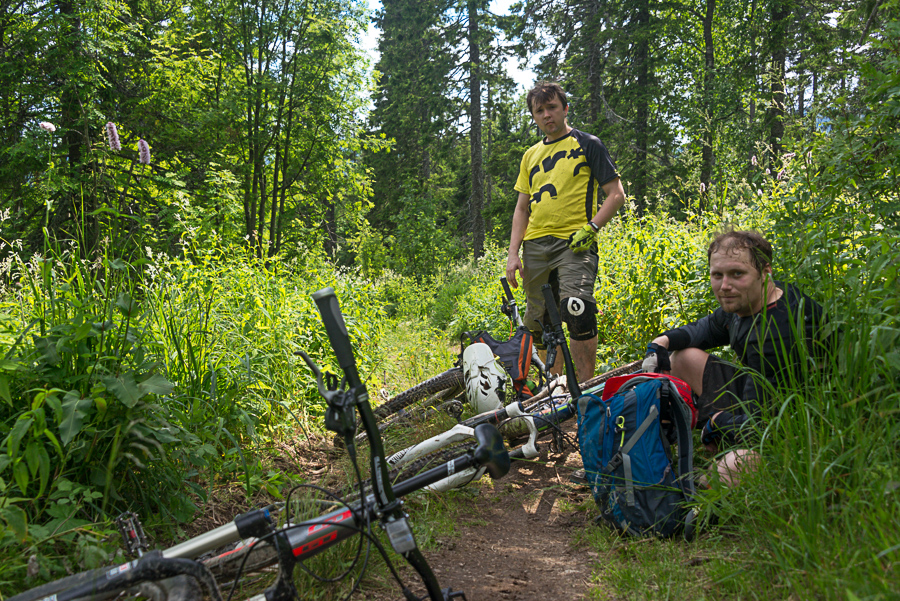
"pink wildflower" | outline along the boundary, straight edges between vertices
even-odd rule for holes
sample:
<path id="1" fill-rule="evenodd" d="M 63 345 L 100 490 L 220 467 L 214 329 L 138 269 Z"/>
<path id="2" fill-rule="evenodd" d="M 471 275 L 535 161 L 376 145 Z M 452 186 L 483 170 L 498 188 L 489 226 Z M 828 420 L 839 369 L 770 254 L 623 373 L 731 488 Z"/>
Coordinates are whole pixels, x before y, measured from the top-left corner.
<path id="1" fill-rule="evenodd" d="M 763 192 L 760 188 L 757 192 L 758 196 L 763 196 Z"/>
<path id="2" fill-rule="evenodd" d="M 43 121 L 39 123 L 39 126 L 46 131 L 52 133 L 56 131 L 56 126 L 49 122 Z"/>
<path id="3" fill-rule="evenodd" d="M 106 125 L 106 132 L 108 141 L 110 148 L 114 151 L 121 151 L 121 146 L 116 126 L 113 122 L 108 122 Z"/>
<path id="4" fill-rule="evenodd" d="M 754 166 L 758 166 L 758 163 L 756 155 L 753 155 L 751 158 L 751 164 Z"/>
<path id="5" fill-rule="evenodd" d="M 706 190 L 706 186 L 705 183 L 701 182 L 700 185 L 700 193 L 703 194 L 704 194 Z"/>
<path id="6" fill-rule="evenodd" d="M 811 150 L 807 153 L 806 157 L 807 161 L 811 161 L 812 157 L 812 152 Z"/>
<path id="7" fill-rule="evenodd" d="M 786 173 L 784 168 L 778 173 L 777 178 L 777 180 L 781 181 L 784 177 Z"/>
<path id="8" fill-rule="evenodd" d="M 138 140 L 139 156 L 140 163 L 145 165 L 149 164 L 151 160 L 150 149 L 148 143 L 143 139 Z"/>
<path id="9" fill-rule="evenodd" d="M 765 173 L 767 175 L 771 175 L 771 172 L 769 168 L 766 168 Z"/>
<path id="10" fill-rule="evenodd" d="M 796 156 L 796 153 L 792 152 L 785 154 L 783 158 L 786 159 L 784 160 L 790 159 Z"/>

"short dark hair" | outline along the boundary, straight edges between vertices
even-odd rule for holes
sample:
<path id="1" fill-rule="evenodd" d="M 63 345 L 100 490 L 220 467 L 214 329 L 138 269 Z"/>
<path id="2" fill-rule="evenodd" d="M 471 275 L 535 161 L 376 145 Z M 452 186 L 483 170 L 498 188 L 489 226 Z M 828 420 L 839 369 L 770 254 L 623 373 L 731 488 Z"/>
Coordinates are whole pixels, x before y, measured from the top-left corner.
<path id="1" fill-rule="evenodd" d="M 527 93 L 526 100 L 529 112 L 533 112 L 533 108 L 535 104 L 543 104 L 550 101 L 555 97 L 558 97 L 563 106 L 568 106 L 567 99 L 565 92 L 557 82 L 544 81 L 540 81 Z"/>
<path id="2" fill-rule="evenodd" d="M 771 244 L 760 234 L 754 231 L 727 230 L 719 233 L 711 242 L 708 248 L 708 262 L 713 253 L 721 250 L 730 251 L 745 249 L 749 251 L 752 262 L 760 274 L 764 268 L 772 265 L 773 251 Z"/>

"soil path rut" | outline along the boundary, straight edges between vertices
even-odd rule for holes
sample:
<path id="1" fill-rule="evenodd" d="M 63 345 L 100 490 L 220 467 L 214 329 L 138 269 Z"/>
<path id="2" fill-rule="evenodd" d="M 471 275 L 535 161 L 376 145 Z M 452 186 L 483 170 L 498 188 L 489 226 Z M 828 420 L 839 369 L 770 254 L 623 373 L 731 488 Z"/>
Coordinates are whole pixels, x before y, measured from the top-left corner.
<path id="1" fill-rule="evenodd" d="M 441 582 L 464 591 L 469 601 L 546 599 L 551 600 L 582 599 L 588 590 L 592 562 L 588 554 L 597 555 L 585 547 L 572 546 L 575 534 L 590 525 L 591 514 L 569 508 L 581 502 L 588 490 L 569 483 L 569 475 L 582 464 L 577 451 L 548 457 L 546 450 L 536 463 L 518 463 L 505 478 L 495 482 L 493 488 L 484 487 L 477 503 L 477 517 L 470 523 L 461 524 L 454 536 L 440 552 L 428 555 Z"/>

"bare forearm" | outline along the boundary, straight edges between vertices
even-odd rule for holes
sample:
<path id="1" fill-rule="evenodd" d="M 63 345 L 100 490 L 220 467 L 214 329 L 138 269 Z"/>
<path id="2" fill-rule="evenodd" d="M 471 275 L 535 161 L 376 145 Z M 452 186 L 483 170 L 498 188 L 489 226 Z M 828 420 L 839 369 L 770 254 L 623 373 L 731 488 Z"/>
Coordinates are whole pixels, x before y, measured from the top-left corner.
<path id="1" fill-rule="evenodd" d="M 521 193 L 515 209 L 513 216 L 511 234 L 508 254 L 517 256 L 526 232 L 528 222 L 527 197 L 526 195 L 524 204 Z"/>
<path id="2" fill-rule="evenodd" d="M 523 193 L 519 193 L 519 197 L 514 211 L 512 227 L 506 267 L 506 276 L 509 283 L 513 288 L 518 288 L 518 282 L 516 278 L 516 273 L 523 274 L 523 267 L 521 259 L 519 257 L 519 251 L 527 229 L 528 219 L 528 196 Z"/>
<path id="3" fill-rule="evenodd" d="M 517 255 L 521 246 L 524 236 L 527 223 L 527 218 L 521 219 L 517 210 L 514 215 L 508 252 L 509 255 Z"/>
<path id="4" fill-rule="evenodd" d="M 662 335 L 651 341 L 652 344 L 656 344 L 664 348 L 668 349 L 669 345 L 669 340 L 668 336 Z"/>
<path id="5" fill-rule="evenodd" d="M 621 180 L 617 178 L 601 187 L 606 195 L 606 197 L 600 208 L 591 220 L 595 224 L 601 228 L 607 224 L 615 215 L 618 210 L 625 204 L 625 195 L 624 190 L 621 184 Z"/>
<path id="6" fill-rule="evenodd" d="M 618 210 L 624 205 L 625 199 L 624 193 L 616 191 L 609 195 L 603 203 L 600 208 L 591 221 L 601 228 L 607 224 L 615 215 Z"/>

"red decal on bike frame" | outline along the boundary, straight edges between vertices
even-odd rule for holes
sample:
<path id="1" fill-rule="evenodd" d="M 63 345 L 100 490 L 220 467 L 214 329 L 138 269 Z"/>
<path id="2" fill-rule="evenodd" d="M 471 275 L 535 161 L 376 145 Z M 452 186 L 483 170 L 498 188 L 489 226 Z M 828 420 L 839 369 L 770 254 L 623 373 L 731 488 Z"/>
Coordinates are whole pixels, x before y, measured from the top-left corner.
<path id="1" fill-rule="evenodd" d="M 299 557 L 308 553 L 322 546 L 327 543 L 333 542 L 337 537 L 337 531 L 335 530 L 322 537 L 300 546 L 293 551 L 295 557 Z"/>
<path id="2" fill-rule="evenodd" d="M 320 547 L 325 544 L 332 542 L 337 539 L 337 529 L 326 534 L 320 538 L 301 545 L 293 550 L 293 554 L 298 557 L 306 554 Z M 338 515 L 330 518 L 323 522 L 309 526 L 307 534 L 311 535 L 331 524 L 336 524 L 344 522 L 352 517 L 352 513 L 349 509 Z"/>

